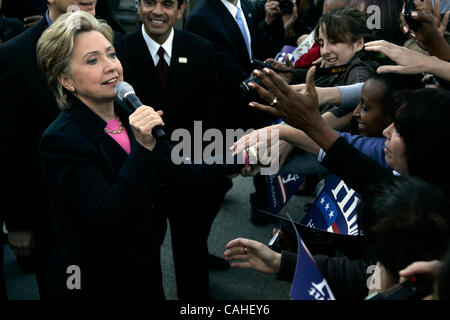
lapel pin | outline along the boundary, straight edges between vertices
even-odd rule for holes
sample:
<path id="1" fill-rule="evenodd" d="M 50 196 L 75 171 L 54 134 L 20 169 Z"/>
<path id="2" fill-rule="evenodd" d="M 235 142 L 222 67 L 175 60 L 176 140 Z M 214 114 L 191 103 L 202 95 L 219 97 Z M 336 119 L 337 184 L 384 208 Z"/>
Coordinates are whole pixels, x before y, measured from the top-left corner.
<path id="1" fill-rule="evenodd" d="M 252 18 L 252 14 L 250 13 L 248 13 L 248 17 L 251 18 Z"/>
<path id="2" fill-rule="evenodd" d="M 179 63 L 183 63 L 186 64 L 188 60 L 186 57 L 179 57 L 178 61 Z"/>

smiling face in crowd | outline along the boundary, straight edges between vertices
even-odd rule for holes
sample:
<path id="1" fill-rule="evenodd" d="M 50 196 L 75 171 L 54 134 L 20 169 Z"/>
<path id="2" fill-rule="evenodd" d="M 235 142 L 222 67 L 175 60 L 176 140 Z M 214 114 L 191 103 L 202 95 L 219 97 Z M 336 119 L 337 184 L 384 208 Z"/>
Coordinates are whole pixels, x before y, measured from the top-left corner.
<path id="1" fill-rule="evenodd" d="M 338 66 L 347 64 L 353 57 L 353 56 L 363 48 L 364 44 L 364 39 L 361 39 L 353 43 L 340 42 L 336 42 L 331 39 L 327 38 L 326 33 L 325 27 L 323 24 L 319 29 L 319 37 L 320 53 L 325 63 L 329 66 Z"/>
<path id="2" fill-rule="evenodd" d="M 385 148 L 384 150 L 385 154 L 385 159 L 389 166 L 395 170 L 403 175 L 408 175 L 408 166 L 406 152 L 406 147 L 403 139 L 397 130 L 393 123 L 383 131 L 383 135 L 386 137 Z"/>
<path id="3" fill-rule="evenodd" d="M 183 0 L 140 0 L 138 6 L 138 14 L 141 18 L 146 32 L 153 40 L 160 44 L 164 43 L 169 36 L 175 22 L 183 16 L 183 13 L 187 3 L 183 2 L 179 7 L 178 2 Z"/>
<path id="4" fill-rule="evenodd" d="M 71 63 L 71 77 L 64 77 L 61 81 L 64 87 L 75 94 L 82 102 L 91 107 L 98 108 L 107 103 L 111 103 L 115 97 L 115 86 L 121 81 L 123 81 L 123 71 L 121 63 L 116 57 L 115 50 L 111 43 L 100 33 L 96 31 L 80 33 L 75 39 L 74 43 L 73 56 Z"/>
<path id="5" fill-rule="evenodd" d="M 353 115 L 358 123 L 358 129 L 361 136 L 378 137 L 383 135 L 383 130 L 389 126 L 392 121 L 391 116 L 387 114 L 383 105 L 384 87 L 380 82 L 368 79 L 363 86 L 361 94 L 361 100 L 356 109 L 354 110 Z"/>

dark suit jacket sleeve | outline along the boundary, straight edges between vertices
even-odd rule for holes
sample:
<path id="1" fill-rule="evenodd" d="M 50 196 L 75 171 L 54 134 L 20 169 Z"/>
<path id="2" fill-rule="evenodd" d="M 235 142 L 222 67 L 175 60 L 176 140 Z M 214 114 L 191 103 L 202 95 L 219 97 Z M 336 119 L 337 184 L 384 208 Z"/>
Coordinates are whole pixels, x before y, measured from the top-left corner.
<path id="1" fill-rule="evenodd" d="M 95 148 L 90 147 L 83 141 L 71 138 L 68 134 L 53 133 L 44 135 L 40 145 L 43 173 L 49 188 L 50 193 L 55 192 L 52 198 L 58 202 L 58 197 L 62 197 L 62 201 L 65 205 L 70 204 L 74 210 L 82 215 L 81 219 L 91 226 L 98 226 L 117 225 L 126 215 L 128 219 L 142 215 L 150 214 L 150 212 L 142 212 L 143 204 L 151 204 L 154 200 L 154 196 L 160 185 L 160 179 L 167 161 L 146 149 L 136 142 L 117 176 L 117 181 L 110 183 L 102 172 L 102 163 Z"/>
<path id="2" fill-rule="evenodd" d="M 0 126 L 2 142 L 2 147 L 5 151 L 5 155 L 1 160 L 1 166 L 4 170 L 3 180 L 7 186 L 2 193 L 2 209 L 4 211 L 6 226 L 9 231 L 28 231 L 33 229 L 33 206 L 37 207 L 36 203 L 32 204 L 28 196 L 29 192 L 37 192 L 33 189 L 34 183 L 31 182 L 35 177 L 32 170 L 32 166 L 28 161 L 33 157 L 29 154 L 32 153 L 31 145 L 34 130 L 30 120 L 33 118 L 33 114 L 24 115 L 25 111 L 24 104 L 24 94 L 20 92 L 20 80 L 17 71 L 12 70 L 11 65 L 11 61 L 5 52 L 0 49 L 0 68 L 1 72 L 0 79 Z"/>
<path id="3" fill-rule="evenodd" d="M 378 164 L 378 163 L 351 146 L 344 138 L 340 137 L 336 141 L 330 148 L 327 153 L 321 164 L 347 183 L 352 188 L 359 193 L 363 193 L 369 186 L 388 178 L 392 177 L 392 173 L 387 169 Z"/>
<path id="4" fill-rule="evenodd" d="M 225 129 L 224 118 L 225 114 L 224 113 L 225 108 L 221 93 L 215 51 L 213 44 L 208 41 L 208 44 L 205 49 L 205 59 L 207 59 L 207 64 L 206 71 L 207 69 L 206 80 L 199 86 L 203 88 L 205 100 L 203 103 L 203 108 L 201 118 L 206 129 L 211 128 L 216 128 L 221 130 Z"/>
<path id="5" fill-rule="evenodd" d="M 185 27 L 186 30 L 209 40 L 214 44 L 216 53 L 217 60 L 216 61 L 219 72 L 227 71 L 227 78 L 235 82 L 241 82 L 250 75 L 244 70 L 236 59 L 230 52 L 234 52 L 232 48 L 228 47 L 228 44 L 221 40 L 217 34 L 210 31 L 217 28 L 209 24 L 209 21 L 198 16 L 195 15 L 190 17 Z"/>

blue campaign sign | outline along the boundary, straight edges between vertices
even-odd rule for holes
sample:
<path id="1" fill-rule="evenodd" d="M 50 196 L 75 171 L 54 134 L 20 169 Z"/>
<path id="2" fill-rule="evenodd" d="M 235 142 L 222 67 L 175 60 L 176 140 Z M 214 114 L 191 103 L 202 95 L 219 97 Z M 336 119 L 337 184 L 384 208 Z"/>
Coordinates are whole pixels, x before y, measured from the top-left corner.
<path id="1" fill-rule="evenodd" d="M 358 235 L 357 214 L 357 209 L 359 201 L 359 195 L 352 189 L 347 186 L 344 181 L 332 174 L 327 180 L 323 189 L 300 223 L 309 227 L 339 234 Z"/>
<path id="2" fill-rule="evenodd" d="M 298 243 L 298 256 L 296 270 L 290 292 L 290 297 L 295 300 L 335 300 L 334 295 L 327 282 L 319 270 L 314 259 L 307 248 L 294 225 L 296 231 Z"/>
<path id="3" fill-rule="evenodd" d="M 266 176 L 266 182 L 268 194 L 268 204 L 269 212 L 273 214 L 278 214 L 292 196 L 299 188 L 304 181 L 305 177 L 303 175 L 291 174 L 287 174 L 289 175 Z"/>

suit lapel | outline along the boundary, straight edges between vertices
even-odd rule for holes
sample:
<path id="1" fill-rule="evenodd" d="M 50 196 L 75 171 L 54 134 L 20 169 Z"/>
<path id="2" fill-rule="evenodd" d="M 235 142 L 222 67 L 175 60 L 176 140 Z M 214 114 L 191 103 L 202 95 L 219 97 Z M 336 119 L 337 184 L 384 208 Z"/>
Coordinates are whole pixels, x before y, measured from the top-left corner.
<path id="1" fill-rule="evenodd" d="M 104 132 L 104 128 L 107 123 L 76 98 L 74 106 L 67 112 L 72 113 L 75 119 L 79 122 L 84 133 L 89 136 L 89 137 L 98 148 L 99 154 L 98 160 L 104 170 L 103 171 L 108 180 L 111 182 L 115 181 L 118 173 L 126 160 L 128 155 L 124 150 L 114 139 Z M 128 134 L 132 148 L 135 142 L 135 138 L 128 121 L 128 117 L 132 111 L 122 103 L 116 101 L 115 106 L 115 110 Z"/>
<path id="2" fill-rule="evenodd" d="M 177 30 L 173 30 L 175 31 L 172 46 L 172 51 L 169 70 L 168 79 L 166 90 L 168 92 L 177 92 L 172 90 L 172 88 L 176 88 L 184 85 L 179 81 L 186 81 L 186 74 L 190 74 L 190 66 L 191 66 L 193 57 L 189 54 L 190 50 L 188 50 L 190 44 L 186 42 L 183 36 L 183 33 Z"/>
<path id="3" fill-rule="evenodd" d="M 222 18 L 222 25 L 224 26 L 225 32 L 223 33 L 233 47 L 236 47 L 236 43 L 238 46 L 239 56 L 242 57 L 246 56 L 250 60 L 245 42 L 240 29 L 236 21 L 229 12 L 227 8 L 222 4 L 220 0 L 212 0 L 210 2 L 214 8 Z M 253 48 L 254 36 L 254 28 L 250 29 L 250 24 L 247 15 L 246 11 L 249 11 L 243 7 L 244 13 L 245 14 L 251 38 L 252 46 Z M 242 7 L 242 1 L 241 4 Z"/>

